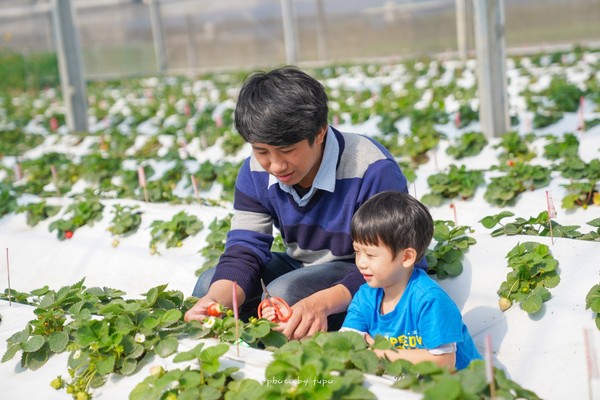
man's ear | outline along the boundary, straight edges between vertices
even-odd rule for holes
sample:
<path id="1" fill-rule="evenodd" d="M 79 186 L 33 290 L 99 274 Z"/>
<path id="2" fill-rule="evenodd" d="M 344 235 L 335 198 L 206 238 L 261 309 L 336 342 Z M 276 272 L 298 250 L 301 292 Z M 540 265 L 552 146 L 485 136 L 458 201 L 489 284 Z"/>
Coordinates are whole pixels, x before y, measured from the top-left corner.
<path id="1" fill-rule="evenodd" d="M 328 127 L 326 124 L 322 129 L 317 135 L 315 142 L 318 144 L 320 144 L 324 142 L 325 135 L 328 129 Z"/>
<path id="2" fill-rule="evenodd" d="M 403 258 L 402 262 L 404 267 L 409 267 L 413 266 L 416 262 L 416 259 L 417 253 L 415 249 L 409 247 L 404 250 L 403 254 Z"/>

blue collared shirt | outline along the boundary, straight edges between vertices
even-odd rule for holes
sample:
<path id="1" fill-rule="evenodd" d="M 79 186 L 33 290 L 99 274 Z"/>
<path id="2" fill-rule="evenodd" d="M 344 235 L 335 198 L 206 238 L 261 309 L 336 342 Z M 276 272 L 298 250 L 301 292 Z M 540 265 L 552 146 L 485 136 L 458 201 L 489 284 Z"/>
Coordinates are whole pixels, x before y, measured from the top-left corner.
<path id="1" fill-rule="evenodd" d="M 335 188 L 336 174 L 336 166 L 339 154 L 339 146 L 336 138 L 330 127 L 328 127 L 323 155 L 321 164 L 310 189 L 302 198 L 293 187 L 284 184 L 280 182 L 273 175 L 269 175 L 269 187 L 273 184 L 278 183 L 280 188 L 284 191 L 292 195 L 297 204 L 302 207 L 306 205 L 311 200 L 317 189 L 333 192 Z"/>

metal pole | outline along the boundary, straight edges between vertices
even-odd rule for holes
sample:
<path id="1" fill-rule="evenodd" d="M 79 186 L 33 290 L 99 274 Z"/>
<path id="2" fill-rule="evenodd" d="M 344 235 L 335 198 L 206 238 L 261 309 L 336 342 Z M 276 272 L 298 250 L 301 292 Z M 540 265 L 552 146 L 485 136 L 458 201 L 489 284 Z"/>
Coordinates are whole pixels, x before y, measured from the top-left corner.
<path id="1" fill-rule="evenodd" d="M 324 61 L 328 59 L 327 44 L 326 23 L 324 9 L 322 0 L 316 0 L 317 12 L 317 52 L 319 61 Z"/>
<path id="2" fill-rule="evenodd" d="M 198 67 L 196 47 L 195 34 L 194 25 L 192 20 L 192 16 L 186 13 L 185 19 L 186 25 L 187 49 L 188 61 L 191 68 L 195 70 Z"/>
<path id="3" fill-rule="evenodd" d="M 75 27 L 73 10 L 70 0 L 52 0 L 53 19 L 55 30 L 57 54 L 59 67 L 62 92 L 66 109 L 66 120 L 67 126 L 70 132 L 88 132 L 88 127 L 87 112 L 88 108 L 86 88 L 83 71 L 80 50 L 80 45 L 78 33 Z"/>
<path id="4" fill-rule="evenodd" d="M 467 33 L 466 30 L 466 13 L 465 0 L 456 0 L 456 16 L 457 36 L 457 40 L 458 54 L 461 60 L 464 61 L 468 58 Z"/>
<path id="5" fill-rule="evenodd" d="M 296 48 L 296 41 L 295 26 L 293 16 L 292 5 L 291 0 L 281 0 L 282 14 L 283 27 L 284 35 L 284 39 L 286 58 L 286 62 L 289 64 L 295 64 L 297 59 Z"/>
<path id="6" fill-rule="evenodd" d="M 152 33 L 156 59 L 157 69 L 159 73 L 163 73 L 167 68 L 164 46 L 163 33 L 161 20 L 160 13 L 160 7 L 159 0 L 147 0 L 149 5 L 151 21 Z"/>
<path id="7" fill-rule="evenodd" d="M 506 82 L 504 4 L 503 0 L 474 0 L 475 31 L 478 71 L 478 90 L 480 101 L 480 109 L 479 113 L 482 131 L 488 137 L 500 136 L 508 132 L 510 125 L 509 121 Z"/>

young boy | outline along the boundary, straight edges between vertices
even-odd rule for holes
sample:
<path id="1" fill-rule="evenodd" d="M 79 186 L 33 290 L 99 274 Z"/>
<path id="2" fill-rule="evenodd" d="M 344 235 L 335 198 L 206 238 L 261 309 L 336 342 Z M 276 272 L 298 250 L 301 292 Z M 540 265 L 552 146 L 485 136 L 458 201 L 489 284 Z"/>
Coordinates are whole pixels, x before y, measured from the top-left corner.
<path id="1" fill-rule="evenodd" d="M 319 331 L 338 330 L 353 295 L 365 281 L 354 265 L 354 254 L 350 232 L 350 221 L 357 208 L 374 194 L 387 190 L 408 192 L 406 180 L 393 156 L 379 143 L 365 136 L 340 132 L 328 125 L 328 100 L 325 89 L 320 82 L 297 68 L 285 67 L 262 73 L 255 73 L 244 83 L 238 98 L 235 111 L 235 127 L 252 148 L 252 152 L 240 169 L 235 186 L 234 213 L 224 252 L 216 268 L 206 271 L 199 278 L 192 294 L 200 299 L 185 315 L 186 321 L 204 319 L 211 304 L 215 302 L 232 307 L 232 281 L 237 283 L 237 303 L 242 304 L 241 315 L 256 314 L 262 291 L 260 280 L 264 281 L 271 295 L 284 299 L 292 307 L 292 316 L 280 329 L 289 338 L 298 339 L 312 335 Z M 278 229 L 287 248 L 285 253 L 271 252 L 274 228 Z"/>
<path id="2" fill-rule="evenodd" d="M 451 369 L 463 369 L 474 359 L 481 358 L 455 304 L 442 288 L 421 269 L 414 268 L 415 263 L 423 257 L 431 241 L 433 233 L 433 223 L 431 215 L 424 205 L 406 193 L 387 191 L 374 196 L 360 207 L 352 219 L 351 234 L 356 255 L 356 265 L 367 283 L 361 286 L 352 300 L 341 330 L 358 331 L 371 344 L 375 335 L 383 335 L 397 348 L 393 350 L 377 350 L 378 355 L 392 360 L 403 359 L 416 363 L 428 360 Z"/>

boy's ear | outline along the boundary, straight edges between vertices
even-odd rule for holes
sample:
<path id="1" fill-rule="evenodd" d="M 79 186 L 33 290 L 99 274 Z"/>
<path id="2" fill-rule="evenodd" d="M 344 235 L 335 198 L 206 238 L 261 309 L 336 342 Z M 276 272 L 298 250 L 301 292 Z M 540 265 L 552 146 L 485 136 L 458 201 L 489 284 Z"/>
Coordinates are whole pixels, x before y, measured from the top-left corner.
<path id="1" fill-rule="evenodd" d="M 416 263 L 416 259 L 417 253 L 415 249 L 409 247 L 404 250 L 403 254 L 403 258 L 402 262 L 404 267 L 411 267 Z"/>

